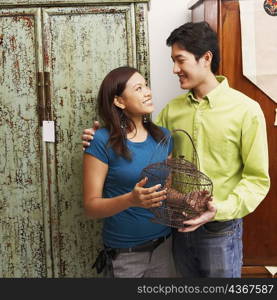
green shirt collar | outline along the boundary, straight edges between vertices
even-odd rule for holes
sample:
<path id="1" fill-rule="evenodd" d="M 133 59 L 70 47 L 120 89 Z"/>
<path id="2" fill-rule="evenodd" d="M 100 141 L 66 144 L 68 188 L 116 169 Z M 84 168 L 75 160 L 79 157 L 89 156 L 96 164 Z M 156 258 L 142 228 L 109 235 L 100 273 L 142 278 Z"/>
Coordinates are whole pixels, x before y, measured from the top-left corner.
<path id="1" fill-rule="evenodd" d="M 213 108 L 216 104 L 219 99 L 217 96 L 219 95 L 217 94 L 222 94 L 222 90 L 223 91 L 230 87 L 229 86 L 227 78 L 225 76 L 219 75 L 220 76 L 216 76 L 217 81 L 218 79 L 219 85 L 207 94 L 203 99 L 207 100 L 211 108 Z M 191 104 L 194 100 L 194 102 L 198 102 L 198 101 L 194 96 L 192 90 L 190 90 L 187 95 L 187 98 Z"/>

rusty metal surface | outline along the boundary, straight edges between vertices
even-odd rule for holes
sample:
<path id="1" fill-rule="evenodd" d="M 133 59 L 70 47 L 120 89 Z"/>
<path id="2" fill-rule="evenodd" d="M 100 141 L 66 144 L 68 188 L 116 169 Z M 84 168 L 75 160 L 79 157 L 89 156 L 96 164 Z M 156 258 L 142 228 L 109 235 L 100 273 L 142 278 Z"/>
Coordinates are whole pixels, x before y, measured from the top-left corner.
<path id="1" fill-rule="evenodd" d="M 38 19 L 38 10 L 33 9 L 0 11 L 0 31 L 1 35 L 0 50 L 0 141 L 1 148 L 0 157 L 0 184 L 1 188 L 0 203 L 0 277 L 47 277 L 46 253 L 47 249 L 44 233 L 45 220 L 43 214 L 43 186 L 42 154 L 39 123 L 37 112 L 37 95 L 36 91 L 38 60 L 38 50 L 36 46 L 35 30 Z"/>
<path id="2" fill-rule="evenodd" d="M 90 268 L 101 245 L 101 235 L 102 221 L 89 220 L 84 215 L 82 200 L 82 147 L 80 136 L 83 129 L 90 127 L 93 120 L 97 119 L 95 101 L 99 86 L 103 78 L 111 69 L 126 64 L 137 66 L 145 76 L 149 78 L 148 60 L 147 3 L 130 3 L 117 5 L 39 8 L 5 9 L 0 10 L 0 80 L 1 84 L 0 95 L 0 142 L 4 150 L 0 154 L 0 184 L 1 188 L 0 209 L 0 277 L 92 277 L 99 276 Z M 55 121 L 56 143 L 42 143 L 40 123 L 42 117 Z"/>
<path id="3" fill-rule="evenodd" d="M 56 122 L 56 147 L 49 146 L 49 165 L 51 172 L 51 178 L 55 178 L 51 185 L 52 220 L 56 220 L 52 223 L 53 241 L 54 265 L 55 277 L 86 277 L 95 275 L 91 267 L 101 240 L 101 223 L 85 219 L 82 202 L 82 155 L 80 139 L 80 134 L 84 128 L 90 127 L 95 117 L 95 101 L 99 86 L 105 75 L 112 69 L 121 65 L 132 64 L 133 58 L 132 44 L 134 40 L 131 18 L 132 6 L 125 6 L 65 8 L 53 8 L 44 10 L 43 18 L 44 22 L 44 46 L 45 70 L 50 73 L 51 88 L 51 99 L 52 113 L 51 118 Z"/>
<path id="4" fill-rule="evenodd" d="M 85 4 L 95 4 L 104 3 L 108 4 L 127 3 L 138 3 L 142 2 L 143 3 L 150 2 L 150 0 L 1 0 L 0 6 L 3 5 L 32 5 L 48 5 L 46 6 L 53 5 L 69 5 L 78 4 L 76 5 Z"/>
<path id="5" fill-rule="evenodd" d="M 137 50 L 136 54 L 137 60 L 137 67 L 144 76 L 148 82 L 149 86 L 150 84 L 150 77 L 149 54 L 148 31 L 148 12 L 146 4 L 135 4 L 135 8 L 136 30 L 136 38 Z"/>

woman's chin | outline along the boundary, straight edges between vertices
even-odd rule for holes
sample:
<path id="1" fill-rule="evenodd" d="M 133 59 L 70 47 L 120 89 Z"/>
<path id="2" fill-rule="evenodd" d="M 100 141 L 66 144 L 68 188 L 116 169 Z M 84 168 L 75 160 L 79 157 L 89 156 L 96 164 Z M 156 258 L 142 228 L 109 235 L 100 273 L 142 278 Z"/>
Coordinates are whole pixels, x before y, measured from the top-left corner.
<path id="1" fill-rule="evenodd" d="M 148 105 L 145 109 L 144 115 L 145 114 L 151 114 L 154 110 L 154 105 L 152 104 L 150 105 Z"/>

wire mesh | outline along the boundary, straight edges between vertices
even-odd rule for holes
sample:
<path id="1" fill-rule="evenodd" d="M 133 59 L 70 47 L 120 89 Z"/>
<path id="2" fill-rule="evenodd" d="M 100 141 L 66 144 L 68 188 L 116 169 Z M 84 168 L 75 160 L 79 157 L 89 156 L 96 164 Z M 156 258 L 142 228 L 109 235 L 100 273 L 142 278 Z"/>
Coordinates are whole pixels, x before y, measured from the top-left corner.
<path id="1" fill-rule="evenodd" d="M 192 139 L 188 133 L 181 129 L 176 129 L 160 143 L 159 142 L 158 147 L 167 144 L 169 138 L 171 138 L 173 133 L 177 131 L 184 132 L 190 139 L 193 149 L 193 163 L 182 156 L 175 158 L 168 159 L 162 162 L 154 163 L 150 164 L 142 170 L 141 177 L 148 177 L 147 186 L 153 186 L 157 184 L 161 184 L 161 189 L 167 189 L 167 199 L 162 202 L 162 206 L 150 208 L 150 211 L 153 213 L 154 217 L 151 221 L 158 223 L 177 228 L 181 228 L 184 227 L 183 221 L 199 216 L 208 209 L 207 204 L 211 199 L 213 189 L 213 185 L 210 178 L 199 170 L 199 159 Z"/>

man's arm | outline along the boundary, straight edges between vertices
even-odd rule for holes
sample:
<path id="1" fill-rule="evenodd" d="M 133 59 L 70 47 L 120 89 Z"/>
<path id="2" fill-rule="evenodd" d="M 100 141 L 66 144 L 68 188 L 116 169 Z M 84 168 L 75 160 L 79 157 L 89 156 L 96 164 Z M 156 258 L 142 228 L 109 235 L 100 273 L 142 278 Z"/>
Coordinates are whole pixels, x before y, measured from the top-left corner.
<path id="1" fill-rule="evenodd" d="M 248 113 L 244 120 L 242 128 L 241 145 L 241 156 L 243 164 L 242 178 L 229 195 L 226 200 L 217 202 L 218 211 L 215 217 L 216 220 L 227 220 L 244 217 L 246 215 L 254 211 L 261 202 L 266 196 L 269 190 L 270 184 L 270 180 L 268 172 L 268 152 L 266 126 L 264 116 L 262 111 L 258 105 L 255 112 L 251 111 Z"/>
<path id="2" fill-rule="evenodd" d="M 256 113 L 251 112 L 246 116 L 242 127 L 241 148 L 241 154 L 243 165 L 242 178 L 232 191 L 224 201 L 216 201 L 216 206 L 211 203 L 208 207 L 208 211 L 202 214 L 200 217 L 186 221 L 183 223 L 190 226 L 183 229 L 179 229 L 179 231 L 184 232 L 194 231 L 197 228 L 211 220 L 225 221 L 243 217 L 248 214 L 254 211 L 264 198 L 268 192 L 270 185 L 270 180 L 268 172 L 268 152 L 267 141 L 266 126 L 263 114 L 259 106 Z"/>

